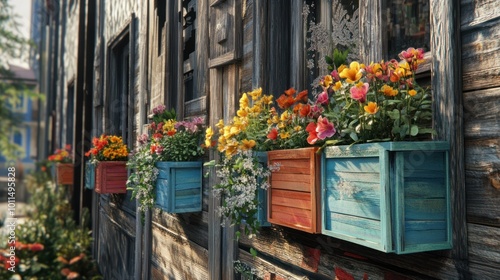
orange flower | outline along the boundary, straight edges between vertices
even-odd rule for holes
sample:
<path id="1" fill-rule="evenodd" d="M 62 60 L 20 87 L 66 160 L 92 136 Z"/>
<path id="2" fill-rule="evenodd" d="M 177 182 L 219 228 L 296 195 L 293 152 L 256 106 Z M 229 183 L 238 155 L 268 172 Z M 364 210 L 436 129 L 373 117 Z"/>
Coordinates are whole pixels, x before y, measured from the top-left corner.
<path id="1" fill-rule="evenodd" d="M 284 92 L 286 94 L 284 95 L 290 96 L 294 95 L 296 92 L 296 91 L 293 87 L 291 88 L 290 88 Z"/>
<path id="2" fill-rule="evenodd" d="M 307 103 L 308 99 L 308 90 L 304 90 L 300 92 L 296 95 L 295 102 L 298 102 Z"/>
<path id="3" fill-rule="evenodd" d="M 369 102 L 366 106 L 364 106 L 365 113 L 366 112 L 370 114 L 376 114 L 378 112 L 379 108 L 377 104 L 378 103 L 373 102 Z"/>
<path id="4" fill-rule="evenodd" d="M 408 94 L 411 96 L 415 96 L 417 93 L 417 91 L 413 89 L 412 89 L 408 91 Z"/>
<path id="5" fill-rule="evenodd" d="M 293 96 L 289 96 L 285 94 L 283 94 L 275 101 L 277 102 L 279 107 L 283 109 L 287 109 L 292 106 L 295 102 L 295 100 Z"/>
<path id="6" fill-rule="evenodd" d="M 392 87 L 388 85 L 383 85 L 380 90 L 385 96 L 396 96 L 398 93 L 398 91 Z"/>

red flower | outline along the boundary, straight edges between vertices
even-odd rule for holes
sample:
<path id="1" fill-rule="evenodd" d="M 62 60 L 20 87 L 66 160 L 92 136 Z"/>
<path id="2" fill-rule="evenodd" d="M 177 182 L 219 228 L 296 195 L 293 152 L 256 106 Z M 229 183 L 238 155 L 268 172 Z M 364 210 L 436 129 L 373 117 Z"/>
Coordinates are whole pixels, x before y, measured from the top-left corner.
<path id="1" fill-rule="evenodd" d="M 319 116 L 317 125 L 316 129 L 317 135 L 318 138 L 323 140 L 324 139 L 330 137 L 334 135 L 336 131 L 334 126 L 332 122 L 331 124 L 326 117 L 324 118 L 321 116 Z"/>
<path id="2" fill-rule="evenodd" d="M 44 245 L 40 243 L 34 243 L 30 245 L 29 244 L 29 249 L 34 252 L 40 251 L 44 250 Z"/>
<path id="3" fill-rule="evenodd" d="M 278 135 L 278 132 L 276 128 L 272 128 L 274 129 L 270 129 L 272 130 L 268 133 L 267 138 L 271 140 L 276 140 Z"/>
<path id="4" fill-rule="evenodd" d="M 302 117 L 305 117 L 309 115 L 311 111 L 311 106 L 309 104 L 305 104 L 302 106 L 301 107 L 299 111 L 299 115 Z"/>
<path id="5" fill-rule="evenodd" d="M 316 124 L 313 122 L 310 122 L 306 128 L 306 131 L 309 132 L 309 136 L 307 138 L 307 142 L 312 145 L 318 140 L 318 138 L 316 130 Z"/>

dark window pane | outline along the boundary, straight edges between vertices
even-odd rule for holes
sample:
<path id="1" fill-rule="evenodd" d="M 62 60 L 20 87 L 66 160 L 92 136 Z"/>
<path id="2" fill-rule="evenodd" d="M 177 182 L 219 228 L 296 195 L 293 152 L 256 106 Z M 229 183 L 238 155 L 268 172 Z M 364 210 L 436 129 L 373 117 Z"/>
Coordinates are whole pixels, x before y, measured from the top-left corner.
<path id="1" fill-rule="evenodd" d="M 418 48 L 422 48 L 426 51 L 430 51 L 430 41 L 429 0 L 397 0 L 391 1 L 387 0 L 385 7 L 385 19 L 387 23 L 387 59 L 393 58 L 397 58 L 398 53 L 410 47 Z"/>

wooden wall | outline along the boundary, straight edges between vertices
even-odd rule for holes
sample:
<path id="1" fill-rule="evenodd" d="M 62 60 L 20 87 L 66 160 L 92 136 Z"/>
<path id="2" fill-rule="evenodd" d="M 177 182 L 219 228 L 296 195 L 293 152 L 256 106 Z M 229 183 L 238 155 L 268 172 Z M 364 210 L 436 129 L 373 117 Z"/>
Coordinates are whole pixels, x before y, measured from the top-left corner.
<path id="1" fill-rule="evenodd" d="M 405 255 L 387 254 L 319 234 L 308 234 L 284 227 L 274 226 L 262 229 L 260 234 L 250 240 L 245 236 L 232 248 L 234 240 L 231 229 L 221 229 L 214 211 L 219 201 L 211 196 L 210 187 L 215 181 L 204 181 L 203 212 L 190 214 L 170 214 L 154 209 L 152 213 L 151 236 L 151 262 L 142 268 L 150 270 L 149 279 L 232 279 L 232 256 L 253 268 L 256 275 L 265 279 L 389 279 L 444 279 L 493 278 L 500 273 L 500 126 L 500 14 L 496 0 L 461 0 L 462 64 L 455 67 L 462 67 L 464 108 L 462 117 L 464 121 L 468 248 L 468 259 L 462 260 L 470 274 L 459 269 L 449 250 Z M 189 113 L 207 116 L 207 122 L 214 124 L 221 118 L 230 119 L 236 107 L 239 94 L 260 86 L 272 93 L 278 93 L 294 83 L 293 78 L 296 73 L 287 68 L 292 51 L 301 48 L 301 43 L 291 39 L 295 35 L 283 33 L 279 39 L 269 35 L 272 29 L 287 28 L 283 24 L 295 11 L 287 8 L 288 1 L 242 0 L 240 13 L 242 38 L 241 55 L 238 59 L 209 69 L 209 47 L 208 28 L 211 23 L 210 3 L 225 1 L 197 0 L 199 28 L 206 31 L 197 34 L 197 67 L 203 69 L 197 78 L 196 89 L 204 93 L 199 111 Z M 142 7 L 134 1 L 120 7 L 121 1 L 106 1 L 106 22 L 101 43 L 105 45 L 134 10 L 137 15 L 137 30 L 148 31 L 145 37 L 137 35 L 134 91 L 144 102 L 133 105 L 135 114 L 145 114 L 158 104 L 168 103 L 178 84 L 177 64 L 173 60 L 178 52 L 175 36 L 165 30 L 163 49 L 157 50 L 158 30 L 153 1 Z M 96 230 L 97 258 L 106 279 L 133 279 L 135 244 L 135 208 L 128 195 L 98 196 L 95 202 L 99 207 Z M 138 133 L 145 120 L 136 116 L 133 131 Z M 254 259 L 249 253 L 250 246 L 258 250 L 258 256 Z M 167 1 L 173 10 L 170 15 L 175 16 L 175 0 Z M 291 7 L 300 7 L 300 0 L 293 0 Z M 140 75 L 146 75 L 146 79 L 140 83 Z M 288 46 L 282 42 L 296 45 Z"/>
<path id="2" fill-rule="evenodd" d="M 463 73 L 465 154 L 468 235 L 469 239 L 469 264 L 472 277 L 477 279 L 496 278 L 500 273 L 500 125 L 500 9 L 497 1 L 489 0 L 461 0 L 462 65 Z"/>

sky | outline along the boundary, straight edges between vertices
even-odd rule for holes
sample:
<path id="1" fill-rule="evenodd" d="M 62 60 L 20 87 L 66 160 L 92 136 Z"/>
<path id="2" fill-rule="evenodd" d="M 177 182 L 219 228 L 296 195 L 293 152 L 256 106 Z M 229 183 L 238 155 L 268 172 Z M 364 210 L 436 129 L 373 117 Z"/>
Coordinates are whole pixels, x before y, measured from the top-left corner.
<path id="1" fill-rule="evenodd" d="M 15 19 L 20 25 L 19 29 L 23 36 L 23 37 L 28 38 L 30 37 L 31 13 L 31 6 L 32 0 L 9 0 L 9 3 L 13 8 L 15 15 Z M 27 61 L 14 60 L 11 63 L 25 67 L 29 67 Z M 29 57 L 26 54 L 25 57 Z"/>

